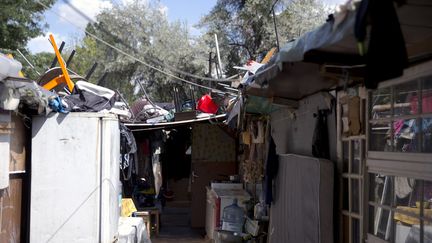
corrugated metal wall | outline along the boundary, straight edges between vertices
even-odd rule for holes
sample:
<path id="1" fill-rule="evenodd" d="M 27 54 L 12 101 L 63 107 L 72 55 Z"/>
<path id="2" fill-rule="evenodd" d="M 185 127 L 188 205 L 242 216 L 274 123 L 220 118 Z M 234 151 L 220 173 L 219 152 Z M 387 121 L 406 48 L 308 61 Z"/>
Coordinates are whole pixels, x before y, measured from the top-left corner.
<path id="1" fill-rule="evenodd" d="M 307 156 L 312 156 L 312 142 L 316 119 L 313 115 L 319 109 L 330 109 L 329 104 L 330 105 L 327 94 L 317 93 L 300 100 L 298 109 L 294 110 L 286 109 L 281 109 L 271 114 L 272 135 L 276 145 L 277 154 L 289 154 L 287 153 L 299 154 Z M 330 157 L 332 161 L 337 161 L 336 125 L 336 111 L 334 106 L 332 111 L 332 113 L 328 115 L 327 120 L 329 139 Z M 282 176 L 280 179 L 282 184 L 286 185 L 286 175 L 281 172 Z M 276 190 L 287 187 L 279 187 L 276 181 Z M 287 191 L 282 192 L 287 193 L 282 196 L 288 198 L 289 196 Z M 336 201 L 334 208 L 337 208 L 338 206 Z M 337 218 L 335 218 L 336 226 L 338 222 Z M 286 241 L 272 241 L 276 243 Z"/>
<path id="2" fill-rule="evenodd" d="M 270 214 L 269 239 L 269 243 L 296 243 L 300 242 L 305 243 L 333 243 L 333 237 L 333 163 L 326 160 L 320 160 L 315 158 L 295 155 L 281 155 L 279 158 L 279 169 L 277 177 L 274 184 L 275 188 L 274 202 L 271 207 Z"/>

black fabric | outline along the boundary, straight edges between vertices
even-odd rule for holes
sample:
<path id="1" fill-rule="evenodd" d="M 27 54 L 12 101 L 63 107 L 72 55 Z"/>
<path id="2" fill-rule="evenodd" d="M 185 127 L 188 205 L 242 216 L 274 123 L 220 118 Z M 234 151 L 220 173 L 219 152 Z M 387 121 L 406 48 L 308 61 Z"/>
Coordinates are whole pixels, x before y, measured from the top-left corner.
<path id="1" fill-rule="evenodd" d="M 312 146 L 312 152 L 313 156 L 319 158 L 330 159 L 329 144 L 329 140 L 327 122 L 327 115 L 328 111 L 324 110 L 319 110 L 317 115 L 316 116 L 317 118 L 313 137 Z"/>
<path id="2" fill-rule="evenodd" d="M 405 43 L 396 11 L 394 7 L 393 0 L 363 0 L 360 5 L 357 13 L 354 33 L 359 42 L 364 42 L 366 38 L 367 28 L 367 24 L 370 20 L 371 26 L 369 45 L 366 56 L 366 69 L 365 86 L 369 89 L 375 89 L 379 82 L 401 76 L 408 63 L 407 53 Z"/>
<path id="3" fill-rule="evenodd" d="M 161 155 L 162 173 L 162 177 L 165 183 L 170 179 L 179 180 L 183 178 L 188 178 L 190 174 L 191 168 L 191 157 L 185 153 L 191 144 L 191 130 L 187 127 L 179 127 L 171 131 L 168 138 L 166 139 L 163 152 Z"/>
<path id="4" fill-rule="evenodd" d="M 63 97 L 63 100 L 68 104 L 67 111 L 86 112 L 98 112 L 102 110 L 107 109 L 108 110 L 112 108 L 115 102 L 115 98 L 114 96 L 110 99 L 100 96 L 94 94 L 90 92 L 84 90 L 80 90 L 76 85 L 71 95 Z"/>
<path id="5" fill-rule="evenodd" d="M 275 178 L 278 172 L 279 162 L 279 158 L 276 152 L 276 145 L 272 137 L 270 135 L 270 141 L 268 154 L 267 158 L 265 171 L 264 186 L 264 191 L 265 201 L 267 205 L 271 204 L 273 200 L 273 181 Z"/>
<path id="6" fill-rule="evenodd" d="M 133 134 L 130 129 L 128 129 L 125 125 L 120 123 L 119 125 L 120 131 L 120 143 L 121 163 L 120 167 L 123 177 L 123 181 L 127 181 L 131 178 L 132 172 L 136 172 L 137 151 L 137 147 L 135 139 Z"/>

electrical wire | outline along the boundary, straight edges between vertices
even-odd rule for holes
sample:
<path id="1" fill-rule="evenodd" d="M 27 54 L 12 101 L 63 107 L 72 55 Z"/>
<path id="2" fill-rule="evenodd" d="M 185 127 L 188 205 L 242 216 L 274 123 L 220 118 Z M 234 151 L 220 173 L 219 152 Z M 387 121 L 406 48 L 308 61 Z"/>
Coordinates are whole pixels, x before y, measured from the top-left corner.
<path id="1" fill-rule="evenodd" d="M 104 40 L 100 38 L 94 34 L 80 27 L 65 17 L 52 10 L 46 5 L 38 0 L 35 1 L 42 6 L 47 10 L 58 16 L 58 17 L 63 19 L 77 28 L 83 31 L 91 37 L 105 45 L 115 50 L 121 54 L 126 56 L 150 68 L 168 76 L 183 82 L 205 89 L 213 91 L 217 91 L 225 93 L 224 91 L 212 88 L 207 86 L 201 85 L 196 83 L 177 76 L 167 72 L 159 68 L 153 66 L 130 54 L 118 48 Z"/>

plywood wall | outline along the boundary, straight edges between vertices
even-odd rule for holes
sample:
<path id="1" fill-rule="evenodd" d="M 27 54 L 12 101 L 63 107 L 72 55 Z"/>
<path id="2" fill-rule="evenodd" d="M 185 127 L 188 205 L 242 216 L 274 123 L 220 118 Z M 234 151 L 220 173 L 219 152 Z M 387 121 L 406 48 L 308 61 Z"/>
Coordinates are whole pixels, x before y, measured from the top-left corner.
<path id="1" fill-rule="evenodd" d="M 317 113 L 318 109 L 329 109 L 330 107 L 328 96 L 321 93 L 319 93 L 305 98 L 299 101 L 299 108 L 295 110 L 289 109 L 281 109 L 278 111 L 271 114 L 272 135 L 276 145 L 276 152 L 279 154 L 293 153 L 308 156 L 312 156 L 312 144 L 314 131 L 316 123 L 316 119 L 312 114 Z M 330 156 L 332 161 L 336 161 L 336 112 L 333 107 L 333 111 L 327 116 L 327 120 L 329 139 Z"/>
<path id="2" fill-rule="evenodd" d="M 216 125 L 203 123 L 193 125 L 192 134 L 192 161 L 213 162 L 218 162 L 235 161 L 236 152 L 235 151 L 235 140 L 226 133 L 220 128 Z"/>
<path id="3" fill-rule="evenodd" d="M 27 135 L 26 129 L 20 117 L 12 115 L 12 120 L 10 133 L 11 137 L 10 148 L 10 166 L 9 187 L 4 190 L 0 190 L 0 243 L 17 243 L 25 241 L 21 238 L 23 233 L 22 231 L 24 222 L 22 222 L 23 202 L 23 183 L 26 176 L 26 158 L 27 152 L 26 143 L 27 139 L 31 139 Z"/>

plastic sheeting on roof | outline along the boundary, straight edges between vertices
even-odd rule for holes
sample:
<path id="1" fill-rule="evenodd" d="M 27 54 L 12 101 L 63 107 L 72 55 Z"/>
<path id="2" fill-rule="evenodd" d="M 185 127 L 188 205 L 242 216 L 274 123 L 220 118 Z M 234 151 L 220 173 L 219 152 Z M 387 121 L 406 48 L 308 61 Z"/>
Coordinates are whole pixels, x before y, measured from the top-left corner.
<path id="1" fill-rule="evenodd" d="M 247 83 L 251 84 L 255 83 L 261 86 L 265 85 L 268 81 L 276 77 L 279 72 L 282 71 L 282 63 L 303 61 L 305 54 L 309 51 L 327 47 L 328 46 L 333 45 L 341 41 L 345 38 L 353 34 L 356 12 L 352 10 L 347 10 L 343 16 L 343 21 L 337 20 L 336 23 L 334 18 L 322 25 L 316 29 L 305 34 L 293 41 L 286 43 L 272 59 L 269 63 L 265 65 L 258 70 L 256 75 L 250 77 Z"/>

